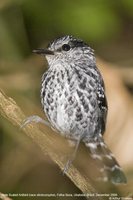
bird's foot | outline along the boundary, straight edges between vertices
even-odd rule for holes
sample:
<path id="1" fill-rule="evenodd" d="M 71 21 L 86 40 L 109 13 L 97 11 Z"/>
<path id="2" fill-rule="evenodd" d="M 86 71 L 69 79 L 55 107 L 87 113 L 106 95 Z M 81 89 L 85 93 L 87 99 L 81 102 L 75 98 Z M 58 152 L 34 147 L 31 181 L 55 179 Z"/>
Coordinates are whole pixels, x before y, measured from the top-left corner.
<path id="1" fill-rule="evenodd" d="M 68 160 L 63 170 L 63 176 L 66 172 L 67 174 L 67 172 L 73 161 L 73 159 L 69 159 L 71 160 Z"/>
<path id="2" fill-rule="evenodd" d="M 36 115 L 31 115 L 33 116 L 30 116 L 25 119 L 24 120 L 21 125 L 20 128 L 21 129 L 22 129 L 27 125 L 34 122 L 35 123 L 41 123 L 49 127 L 51 127 L 49 122 L 47 121 L 46 121 L 40 117 Z"/>
<path id="3" fill-rule="evenodd" d="M 70 141 L 72 140 L 68 141 L 71 142 L 72 147 L 73 146 L 75 146 L 74 152 L 72 154 L 70 158 L 67 162 L 64 168 L 63 173 L 64 175 L 66 173 L 74 160 L 76 156 L 79 145 L 81 140 L 81 135 L 78 140 L 76 142 L 74 141 Z"/>

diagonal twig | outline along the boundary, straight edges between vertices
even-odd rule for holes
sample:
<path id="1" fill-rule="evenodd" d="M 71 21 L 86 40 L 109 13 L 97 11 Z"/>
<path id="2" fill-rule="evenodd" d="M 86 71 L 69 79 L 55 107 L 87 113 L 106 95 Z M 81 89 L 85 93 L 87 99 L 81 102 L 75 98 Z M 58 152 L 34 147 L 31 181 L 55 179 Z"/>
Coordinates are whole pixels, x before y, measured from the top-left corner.
<path id="1" fill-rule="evenodd" d="M 60 151 L 61 153 L 63 148 L 64 152 L 68 151 L 67 150 L 67 146 L 66 142 L 63 138 L 58 136 L 48 127 L 45 128 L 45 133 L 40 130 L 36 125 L 29 125 L 23 129 L 23 132 L 35 142 L 40 148 L 43 154 L 48 154 L 53 161 L 59 166 L 62 171 L 64 167 L 64 160 L 61 155 L 60 157 Z M 25 115 L 24 114 L 20 108 L 13 99 L 5 95 L 4 91 L 0 91 L 0 114 L 8 120 L 14 125 L 18 127 L 20 127 L 21 123 L 25 119 Z M 87 178 L 83 176 L 81 172 L 80 172 L 72 165 L 68 172 L 66 174 L 77 187 L 84 193 L 97 193 L 96 189 L 92 185 Z M 97 199 L 101 199 L 98 196 Z M 61 145 L 56 145 L 57 143 Z"/>
<path id="2" fill-rule="evenodd" d="M 0 199 L 3 200 L 13 200 L 10 198 L 6 195 L 0 192 Z"/>

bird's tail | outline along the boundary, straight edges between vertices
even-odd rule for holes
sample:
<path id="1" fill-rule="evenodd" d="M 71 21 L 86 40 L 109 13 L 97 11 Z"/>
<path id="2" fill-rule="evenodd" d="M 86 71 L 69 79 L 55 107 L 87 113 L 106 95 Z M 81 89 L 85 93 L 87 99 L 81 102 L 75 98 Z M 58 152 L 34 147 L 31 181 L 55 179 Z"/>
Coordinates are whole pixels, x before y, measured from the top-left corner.
<path id="1" fill-rule="evenodd" d="M 95 163 L 99 171 L 100 176 L 96 178 L 100 181 L 108 182 L 107 181 L 114 183 L 112 184 L 122 184 L 127 182 L 126 178 L 120 166 L 116 160 L 114 156 L 102 139 L 96 139 L 90 142 L 85 141 L 85 145 L 89 148 L 89 152 L 92 159 L 95 160 Z"/>

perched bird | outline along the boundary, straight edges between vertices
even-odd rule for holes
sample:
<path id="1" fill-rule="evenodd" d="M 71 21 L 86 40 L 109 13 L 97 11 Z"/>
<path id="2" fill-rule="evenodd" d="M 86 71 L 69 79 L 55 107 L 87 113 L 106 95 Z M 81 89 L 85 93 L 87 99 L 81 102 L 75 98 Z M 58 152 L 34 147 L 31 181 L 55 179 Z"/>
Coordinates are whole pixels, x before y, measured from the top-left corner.
<path id="1" fill-rule="evenodd" d="M 100 175 L 97 180 L 105 181 L 109 181 L 115 184 L 120 183 L 126 183 L 126 178 L 121 168 L 116 160 L 114 156 L 108 148 L 103 139 L 103 135 L 105 131 L 106 121 L 108 108 L 107 103 L 105 92 L 104 82 L 99 70 L 96 65 L 96 60 L 94 55 L 94 51 L 83 41 L 72 36 L 65 36 L 56 39 L 48 45 L 47 49 L 37 49 L 32 52 L 40 54 L 45 56 L 48 62 L 48 67 L 47 71 L 43 74 L 42 78 L 41 97 L 41 102 L 45 113 L 52 127 L 58 130 L 60 134 L 64 136 L 70 140 L 75 141 L 76 145 L 74 155 L 81 141 L 85 144 L 89 151 L 91 158 L 94 159 L 99 167 Z M 48 123 L 43 120 L 37 116 L 32 116 L 25 120 L 24 125 L 32 121 Z"/>

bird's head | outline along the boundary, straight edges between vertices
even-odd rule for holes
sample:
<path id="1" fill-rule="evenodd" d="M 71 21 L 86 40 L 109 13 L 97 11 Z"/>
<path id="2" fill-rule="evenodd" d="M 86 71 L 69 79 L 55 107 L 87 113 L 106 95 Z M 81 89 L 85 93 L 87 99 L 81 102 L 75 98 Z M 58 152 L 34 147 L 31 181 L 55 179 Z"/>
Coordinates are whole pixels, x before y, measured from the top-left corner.
<path id="1" fill-rule="evenodd" d="M 83 61 L 87 60 L 89 62 L 93 64 L 95 63 L 94 51 L 84 42 L 80 39 L 76 39 L 75 37 L 66 35 L 68 36 L 61 37 L 56 39 L 49 44 L 47 48 L 42 48 L 34 50 L 32 51 L 35 53 L 40 54 L 45 56 L 49 64 L 49 66 L 53 64 L 55 63 L 53 62 L 66 62 L 72 64 L 79 61 Z"/>

